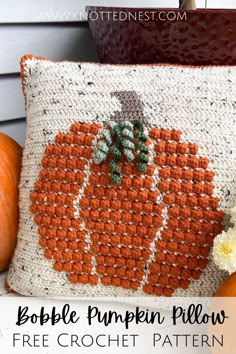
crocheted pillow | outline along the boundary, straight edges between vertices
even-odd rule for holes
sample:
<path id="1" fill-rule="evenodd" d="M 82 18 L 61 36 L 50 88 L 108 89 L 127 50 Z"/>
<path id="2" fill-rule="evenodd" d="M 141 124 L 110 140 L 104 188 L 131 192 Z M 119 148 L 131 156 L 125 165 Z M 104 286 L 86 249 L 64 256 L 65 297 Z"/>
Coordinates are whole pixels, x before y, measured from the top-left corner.
<path id="1" fill-rule="evenodd" d="M 26 98 L 27 118 L 27 129 L 20 188 L 20 222 L 17 248 L 9 271 L 8 284 L 17 292 L 28 295 L 97 296 L 161 295 L 194 296 L 211 296 L 225 276 L 213 263 L 211 252 L 214 237 L 221 232 L 224 216 L 233 205 L 236 198 L 236 131 L 235 127 L 236 105 L 235 67 L 188 67 L 168 65 L 113 66 L 89 63 L 53 62 L 30 56 L 22 58 L 23 86 Z"/>

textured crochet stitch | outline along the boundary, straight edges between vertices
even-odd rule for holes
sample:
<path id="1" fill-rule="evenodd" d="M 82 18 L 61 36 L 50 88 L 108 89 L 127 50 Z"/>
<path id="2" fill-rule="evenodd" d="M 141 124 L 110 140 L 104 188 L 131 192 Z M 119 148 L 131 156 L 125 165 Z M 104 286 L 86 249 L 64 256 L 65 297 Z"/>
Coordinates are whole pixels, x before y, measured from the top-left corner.
<path id="1" fill-rule="evenodd" d="M 106 286 L 122 287 L 126 289 L 141 290 L 150 295 L 172 295 L 173 291 L 179 287 L 186 289 L 192 279 L 197 280 L 208 263 L 208 257 L 214 236 L 222 231 L 221 225 L 224 213 L 218 209 L 219 199 L 213 196 L 213 185 L 214 172 L 208 169 L 209 159 L 197 156 L 198 148 L 196 144 L 180 142 L 181 131 L 154 128 L 150 130 L 148 143 L 152 146 L 154 155 L 152 163 L 148 164 L 146 174 L 139 172 L 137 161 L 128 162 L 125 158 L 121 159 L 120 167 L 123 176 L 120 187 L 110 181 L 109 162 L 104 161 L 98 165 L 92 161 L 93 143 L 103 124 L 91 123 L 73 123 L 69 133 L 59 133 L 55 138 L 55 143 L 46 147 L 39 179 L 35 184 L 35 190 L 31 194 L 31 212 L 35 214 L 35 223 L 39 225 L 40 245 L 45 249 L 44 256 L 54 261 L 53 269 L 68 273 L 68 280 L 73 283 L 97 285 L 99 281 Z M 79 203 L 80 214 L 75 218 L 75 203 Z M 85 171 L 88 164 L 90 172 L 88 177 Z M 84 189 L 81 198 L 77 198 L 81 189 Z"/>
<path id="2" fill-rule="evenodd" d="M 135 158 L 135 151 L 136 147 L 139 151 L 138 156 L 138 167 L 141 172 L 146 172 L 149 159 L 148 156 L 148 147 L 145 143 L 147 142 L 148 138 L 144 132 L 144 128 L 142 122 L 136 120 L 131 122 L 127 121 L 124 121 L 116 123 L 115 121 L 110 122 L 108 127 L 106 127 L 102 130 L 101 137 L 98 142 L 94 152 L 93 160 L 97 165 L 106 160 L 110 153 L 114 156 L 109 164 L 111 172 L 111 181 L 117 184 L 121 182 L 121 172 L 119 166 L 119 162 L 121 161 L 122 153 L 125 155 L 128 161 L 133 161 Z"/>
<path id="3" fill-rule="evenodd" d="M 8 280 L 10 286 L 21 293 L 31 295 L 45 295 L 82 296 L 94 294 L 99 296 L 128 295 L 180 296 L 197 295 L 211 296 L 225 275 L 212 263 L 211 252 L 214 237 L 222 231 L 223 217 L 234 204 L 236 189 L 233 180 L 236 170 L 234 151 L 236 136 L 231 134 L 235 127 L 234 114 L 236 109 L 233 103 L 235 87 L 232 83 L 236 68 L 198 68 L 167 66 L 116 66 L 80 63 L 53 63 L 30 57 L 23 60 L 23 83 L 26 99 L 28 125 L 21 180 L 20 204 L 21 216 L 17 247 L 9 273 Z"/>

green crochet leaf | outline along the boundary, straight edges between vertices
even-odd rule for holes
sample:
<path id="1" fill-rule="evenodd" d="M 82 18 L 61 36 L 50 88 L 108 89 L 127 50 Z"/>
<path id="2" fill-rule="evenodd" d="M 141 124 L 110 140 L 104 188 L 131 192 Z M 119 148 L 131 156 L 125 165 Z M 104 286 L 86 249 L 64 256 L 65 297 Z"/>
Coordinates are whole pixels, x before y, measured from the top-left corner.
<path id="1" fill-rule="evenodd" d="M 128 161 L 134 161 L 136 152 L 137 151 L 138 158 L 138 167 L 141 172 L 145 173 L 147 169 L 147 165 L 149 161 L 149 157 L 148 156 L 149 150 L 145 143 L 149 140 L 144 130 L 144 127 L 141 121 L 137 120 L 132 121 L 125 121 L 117 122 L 111 121 L 107 127 L 103 129 L 101 134 L 101 138 L 98 142 L 94 152 L 93 161 L 97 164 L 99 164 L 107 159 L 108 155 L 111 154 L 112 156 L 112 161 L 108 164 L 111 171 L 111 180 L 113 183 L 120 184 L 122 176 L 119 165 L 122 155 L 126 157 Z"/>

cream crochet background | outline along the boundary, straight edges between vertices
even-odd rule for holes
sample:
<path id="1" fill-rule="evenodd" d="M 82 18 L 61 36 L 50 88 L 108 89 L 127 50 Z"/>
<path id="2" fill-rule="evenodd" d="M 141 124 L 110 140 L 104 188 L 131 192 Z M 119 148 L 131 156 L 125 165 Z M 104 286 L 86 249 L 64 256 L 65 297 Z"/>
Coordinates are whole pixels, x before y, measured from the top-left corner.
<path id="1" fill-rule="evenodd" d="M 236 90 L 236 67 L 214 67 L 196 68 L 176 66 L 115 66 L 86 63 L 54 63 L 33 58 L 26 61 L 25 76 L 27 119 L 27 129 L 20 186 L 20 223 L 17 246 L 8 277 L 8 283 L 16 291 L 24 295 L 51 296 L 144 296 L 143 292 L 136 292 L 113 287 L 82 285 L 74 285 L 69 283 L 65 272 L 58 273 L 53 270 L 53 262 L 44 258 L 42 249 L 38 244 L 39 238 L 37 228 L 33 220 L 34 216 L 29 212 L 30 202 L 29 195 L 38 177 L 45 146 L 53 141 L 58 131 L 67 132 L 74 121 L 109 121 L 114 113 L 122 108 L 116 97 L 111 97 L 111 91 L 135 91 L 141 96 L 144 103 L 145 124 L 147 128 L 156 127 L 183 130 L 182 140 L 200 144 L 199 154 L 211 159 L 210 169 L 216 171 L 214 195 L 221 198 L 221 208 L 228 214 L 236 199 Z M 226 275 L 215 266 L 210 258 L 209 265 L 198 281 L 193 281 L 187 290 L 176 290 L 174 296 L 211 296 L 222 281 Z"/>

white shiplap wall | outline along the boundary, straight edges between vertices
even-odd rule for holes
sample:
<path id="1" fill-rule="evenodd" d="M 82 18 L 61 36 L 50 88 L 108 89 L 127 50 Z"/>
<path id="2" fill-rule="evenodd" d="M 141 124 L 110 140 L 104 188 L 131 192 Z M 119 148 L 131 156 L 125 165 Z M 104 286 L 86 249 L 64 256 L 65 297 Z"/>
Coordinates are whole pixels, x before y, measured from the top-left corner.
<path id="1" fill-rule="evenodd" d="M 25 120 L 24 100 L 22 93 L 19 72 L 20 71 L 19 62 L 22 55 L 30 53 L 47 57 L 54 60 L 93 61 L 97 60 L 96 52 L 93 40 L 88 27 L 88 24 L 84 22 L 73 22 L 69 20 L 58 21 L 54 21 L 50 18 L 40 20 L 35 17 L 40 11 L 46 13 L 55 12 L 62 8 L 69 13 L 72 9 L 78 7 L 78 1 L 73 0 L 41 0 L 40 4 L 31 0 L 12 0 L 4 1 L 0 0 L 0 131 L 4 132 L 16 139 L 22 146 L 24 144 Z"/>
<path id="2" fill-rule="evenodd" d="M 85 7 L 87 4 L 94 5 L 149 7 L 176 7 L 179 0 L 77 0 L 42 0 L 37 2 L 30 0 L 0 0 L 0 131 L 5 132 L 14 138 L 22 145 L 24 141 L 25 121 L 25 114 L 19 74 L 19 61 L 21 56 L 27 53 L 43 56 L 56 60 L 93 61 L 97 60 L 94 44 L 87 23 L 79 21 L 84 19 Z M 236 8 L 236 0 L 208 0 L 208 7 L 215 8 Z M 197 0 L 198 7 L 204 7 L 205 0 Z"/>
<path id="3" fill-rule="evenodd" d="M 30 0 L 9 0 L 7 1 L 1 1 L 0 8 L 0 23 L 12 22 L 11 23 L 27 22 L 56 21 L 60 22 L 62 21 L 74 21 L 78 19 L 77 15 L 81 12 L 84 12 L 86 5 L 107 5 L 112 6 L 135 7 L 177 7 L 179 0 L 88 0 L 41 0 L 37 2 Z M 208 6 L 210 8 L 234 8 L 236 4 L 236 0 L 207 0 Z M 205 0 L 196 0 L 199 8 L 205 6 Z"/>

